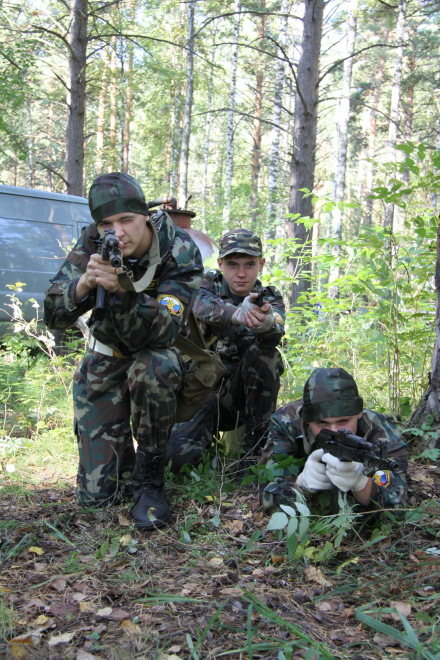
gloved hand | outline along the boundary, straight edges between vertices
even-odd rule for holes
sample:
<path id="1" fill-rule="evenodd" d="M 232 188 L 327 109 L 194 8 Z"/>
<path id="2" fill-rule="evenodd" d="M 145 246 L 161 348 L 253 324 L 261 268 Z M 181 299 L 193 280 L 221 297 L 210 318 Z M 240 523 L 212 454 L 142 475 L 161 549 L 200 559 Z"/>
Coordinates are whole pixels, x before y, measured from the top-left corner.
<path id="1" fill-rule="evenodd" d="M 306 462 L 303 470 L 296 480 L 296 485 L 306 489 L 311 493 L 324 490 L 328 490 L 332 487 L 332 483 L 326 473 L 326 465 L 321 460 L 324 453 L 324 449 L 318 449 L 311 453 Z"/>
<path id="2" fill-rule="evenodd" d="M 368 477 L 363 473 L 365 468 L 363 464 L 358 462 L 350 461 L 343 462 L 329 453 L 325 453 L 322 458 L 322 462 L 326 465 L 326 475 L 335 486 L 344 492 L 350 491 L 357 492 L 363 490 L 368 481 Z"/>
<path id="3" fill-rule="evenodd" d="M 266 317 L 259 327 L 254 327 L 253 332 L 257 334 L 260 333 L 266 332 L 272 328 L 274 324 L 275 319 L 272 310 L 272 306 L 268 312 L 266 312 Z"/>
<path id="4" fill-rule="evenodd" d="M 234 323 L 238 325 L 242 324 L 244 315 L 252 311 L 254 305 L 252 301 L 249 296 L 246 296 L 243 301 L 241 305 L 236 312 L 234 312 L 232 319 Z"/>

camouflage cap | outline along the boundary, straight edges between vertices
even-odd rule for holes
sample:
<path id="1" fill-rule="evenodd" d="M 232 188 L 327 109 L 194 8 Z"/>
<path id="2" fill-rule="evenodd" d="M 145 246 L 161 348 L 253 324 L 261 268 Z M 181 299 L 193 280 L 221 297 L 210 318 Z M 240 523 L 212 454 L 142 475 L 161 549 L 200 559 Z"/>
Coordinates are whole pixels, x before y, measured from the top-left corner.
<path id="1" fill-rule="evenodd" d="M 262 255 L 262 243 L 260 237 L 252 231 L 241 228 L 225 233 L 220 240 L 220 244 L 218 257 L 222 258 L 230 254 L 237 253 L 241 253 L 261 257 Z"/>
<path id="2" fill-rule="evenodd" d="M 319 368 L 314 370 L 304 385 L 302 416 L 304 422 L 310 422 L 325 419 L 332 417 L 353 416 L 363 411 L 363 400 L 359 395 L 356 383 L 351 375 L 342 368 Z"/>
<path id="3" fill-rule="evenodd" d="M 140 185 L 133 177 L 128 174 L 117 172 L 99 175 L 94 181 L 90 189 L 88 198 L 90 211 L 95 222 L 97 223 L 110 216 L 127 211 L 148 215 L 148 207 L 145 200 L 145 196 Z"/>

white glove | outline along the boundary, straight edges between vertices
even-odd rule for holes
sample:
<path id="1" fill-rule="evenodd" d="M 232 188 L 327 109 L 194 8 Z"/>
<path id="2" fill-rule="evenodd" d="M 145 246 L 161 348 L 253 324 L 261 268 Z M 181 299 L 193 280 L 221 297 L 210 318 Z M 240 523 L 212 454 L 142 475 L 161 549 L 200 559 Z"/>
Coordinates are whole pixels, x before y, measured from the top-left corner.
<path id="1" fill-rule="evenodd" d="M 243 301 L 237 312 L 234 313 L 233 319 L 237 325 L 242 324 L 243 315 L 253 310 L 254 305 L 251 299 L 247 295 Z"/>
<path id="2" fill-rule="evenodd" d="M 274 324 L 275 320 L 274 316 L 272 312 L 272 307 L 269 312 L 266 313 L 266 317 L 262 324 L 258 327 L 253 328 L 253 332 L 257 334 L 260 333 L 266 332 L 272 328 Z"/>
<path id="3" fill-rule="evenodd" d="M 326 465 L 321 460 L 324 453 L 324 449 L 318 449 L 311 453 L 306 462 L 303 470 L 296 480 L 296 485 L 305 489 L 312 493 L 317 491 L 328 490 L 332 487 L 332 483 L 326 473 Z"/>
<path id="4" fill-rule="evenodd" d="M 326 465 L 326 472 L 327 476 L 333 484 L 343 492 L 351 491 L 356 492 L 363 490 L 368 481 L 368 477 L 364 473 L 364 464 L 352 461 L 341 461 L 329 453 L 325 453 L 322 458 L 322 462 Z"/>

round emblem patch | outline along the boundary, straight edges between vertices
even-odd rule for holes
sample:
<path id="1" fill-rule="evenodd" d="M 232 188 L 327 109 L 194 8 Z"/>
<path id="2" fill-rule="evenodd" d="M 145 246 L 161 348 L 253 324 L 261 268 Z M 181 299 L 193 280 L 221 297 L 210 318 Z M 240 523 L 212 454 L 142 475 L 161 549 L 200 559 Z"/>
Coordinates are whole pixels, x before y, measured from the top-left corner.
<path id="1" fill-rule="evenodd" d="M 373 482 L 380 486 L 387 487 L 390 483 L 391 479 L 389 470 L 387 471 L 377 470 L 372 477 Z"/>
<path id="2" fill-rule="evenodd" d="M 157 298 L 159 303 L 166 306 L 169 312 L 173 315 L 182 315 L 184 307 L 182 303 L 174 296 L 170 295 L 161 295 Z"/>
<path id="3" fill-rule="evenodd" d="M 274 314 L 274 318 L 276 322 L 277 323 L 283 325 L 284 322 L 280 314 L 276 312 Z"/>

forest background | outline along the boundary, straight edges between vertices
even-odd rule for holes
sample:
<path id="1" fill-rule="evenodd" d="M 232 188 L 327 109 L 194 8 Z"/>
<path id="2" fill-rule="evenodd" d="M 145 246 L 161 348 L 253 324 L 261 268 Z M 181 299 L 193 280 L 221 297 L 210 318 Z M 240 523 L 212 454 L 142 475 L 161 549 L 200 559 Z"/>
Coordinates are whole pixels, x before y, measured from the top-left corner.
<path id="1" fill-rule="evenodd" d="M 197 213 L 192 224 L 216 240 L 230 227 L 251 227 L 263 237 L 267 260 L 263 280 L 282 289 L 288 304 L 281 403 L 300 396 L 303 383 L 314 366 L 342 366 L 354 375 L 367 405 L 406 423 L 406 436 L 422 440 L 411 444 L 408 507 L 401 519 L 387 511 L 372 527 L 345 502 L 338 515 L 319 517 L 301 500 L 269 520 L 260 511 L 254 482 L 263 477 L 255 466 L 250 486 L 231 479 L 231 460 L 217 448 L 201 466 L 176 479 L 166 475 L 175 519 L 168 530 L 147 536 L 131 528 L 125 504 L 105 510 L 78 509 L 73 497 L 77 455 L 72 432 L 71 385 L 76 356 L 55 357 L 50 336 L 20 319 L 20 307 L 11 302 L 18 332 L 2 345 L 0 365 L 0 597 L 0 652 L 4 657 L 123 658 L 310 658 L 439 658 L 438 514 L 440 407 L 439 317 L 440 255 L 436 254 L 440 151 L 438 3 L 434 0 L 268 1 L 86 1 L 0 1 L 0 183 L 84 195 L 97 173 L 126 170 L 140 181 L 149 200 L 168 195 Z"/>
<path id="2" fill-rule="evenodd" d="M 85 195 L 95 175 L 107 171 L 127 171 L 140 180 L 149 200 L 168 194 L 197 213 L 192 225 L 216 239 L 233 225 L 252 228 L 264 238 L 267 263 L 264 280 L 282 288 L 289 303 L 285 356 L 287 369 L 283 399 L 299 395 L 305 378 L 314 366 L 341 365 L 354 374 L 369 405 L 407 419 L 426 389 L 435 331 L 434 270 L 440 134 L 438 99 L 439 70 L 438 7 L 436 1 L 402 0 L 394 4 L 367 0 L 250 2 L 144 2 L 137 0 L 110 3 L 76 0 L 71 3 L 28 1 L 18 4 L 3 0 L 0 6 L 0 92 L 2 97 L 0 163 L 0 183 Z"/>

